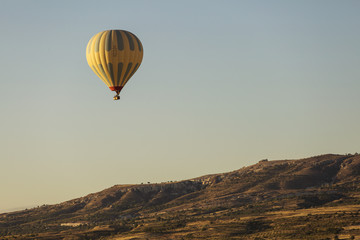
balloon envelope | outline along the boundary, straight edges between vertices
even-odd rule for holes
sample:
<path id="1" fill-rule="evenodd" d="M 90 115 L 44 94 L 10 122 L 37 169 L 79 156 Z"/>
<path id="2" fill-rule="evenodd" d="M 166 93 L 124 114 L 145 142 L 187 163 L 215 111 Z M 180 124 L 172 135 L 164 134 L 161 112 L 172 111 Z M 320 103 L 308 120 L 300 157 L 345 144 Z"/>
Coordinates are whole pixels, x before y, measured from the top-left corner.
<path id="1" fill-rule="evenodd" d="M 113 91 L 119 93 L 124 86 L 137 70 L 142 62 L 143 54 L 143 47 L 139 39 L 133 33 L 123 30 L 108 30 L 95 34 L 88 43 L 86 51 L 86 56 L 88 64 L 98 77 Z"/>

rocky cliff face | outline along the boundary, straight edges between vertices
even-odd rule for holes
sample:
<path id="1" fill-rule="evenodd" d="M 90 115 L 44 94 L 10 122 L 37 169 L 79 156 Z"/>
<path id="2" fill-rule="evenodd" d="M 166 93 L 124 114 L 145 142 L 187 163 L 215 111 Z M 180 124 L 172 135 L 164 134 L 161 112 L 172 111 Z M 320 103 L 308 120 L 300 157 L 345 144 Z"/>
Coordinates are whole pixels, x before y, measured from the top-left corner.
<path id="1" fill-rule="evenodd" d="M 153 184 L 123 185 L 116 185 L 103 191 L 55 205 L 48 205 L 24 211 L 0 215 L 0 229 L 5 226 L 9 228 L 21 225 L 25 228 L 38 222 L 46 222 L 49 226 L 69 226 L 74 223 L 96 224 L 127 219 L 145 219 L 158 214 L 171 215 L 180 212 L 197 212 L 206 213 L 213 209 L 226 209 L 241 208 L 263 202 L 292 198 L 296 198 L 285 203 L 293 204 L 291 208 L 304 208 L 326 204 L 343 199 L 346 195 L 347 200 L 356 197 L 348 193 L 360 186 L 360 155 L 333 155 L 329 154 L 305 159 L 273 161 L 262 160 L 251 166 L 227 173 L 209 175 L 184 181 Z"/>
<path id="2" fill-rule="evenodd" d="M 133 207 L 140 206 L 143 208 L 179 201 L 184 202 L 192 200 L 196 201 L 203 200 L 210 202 L 223 201 L 223 197 L 227 195 L 235 195 L 231 198 L 252 200 L 251 196 L 262 199 L 271 192 L 284 192 L 303 190 L 342 183 L 359 181 L 360 169 L 360 155 L 323 155 L 321 156 L 298 160 L 262 161 L 254 165 L 231 172 L 227 173 L 210 175 L 183 181 L 167 183 L 132 185 L 116 185 L 108 189 L 57 205 L 51 206 L 54 208 L 62 208 L 68 206 L 72 206 L 70 211 L 77 211 L 84 212 L 102 209 L 120 208 L 125 210 Z"/>
<path id="3" fill-rule="evenodd" d="M 139 209 L 149 209 L 155 207 L 169 209 L 186 207 L 190 208 L 198 205 L 215 206 L 222 205 L 225 201 L 229 206 L 241 202 L 246 203 L 264 199 L 277 195 L 286 195 L 296 191 L 300 192 L 335 184 L 344 184 L 348 182 L 355 184 L 359 183 L 360 165 L 360 155 L 323 155 L 310 158 L 298 160 L 266 161 L 261 161 L 257 164 L 227 173 L 210 175 L 183 181 L 167 183 L 132 185 L 116 185 L 103 191 L 56 205 L 45 207 L 55 214 L 83 214 L 91 212 L 133 212 Z"/>
<path id="4" fill-rule="evenodd" d="M 156 204 L 161 204 L 181 196 L 203 189 L 203 188 L 207 186 L 200 181 L 183 181 L 172 183 L 152 184 L 130 185 L 128 186 L 116 185 L 99 193 L 93 194 L 87 196 L 73 201 L 85 203 L 84 210 L 125 205 L 143 204 L 149 206 Z M 71 204 L 72 201 L 64 203 L 65 204 Z"/>

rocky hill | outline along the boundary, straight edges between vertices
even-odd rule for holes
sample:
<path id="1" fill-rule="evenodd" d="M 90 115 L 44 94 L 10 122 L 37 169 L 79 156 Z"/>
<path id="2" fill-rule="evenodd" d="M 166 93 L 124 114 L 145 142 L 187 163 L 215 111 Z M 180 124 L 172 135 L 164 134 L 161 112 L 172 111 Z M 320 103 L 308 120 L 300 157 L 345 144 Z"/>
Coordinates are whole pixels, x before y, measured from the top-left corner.
<path id="1" fill-rule="evenodd" d="M 333 155 L 330 154 L 297 160 L 283 160 L 275 161 L 261 160 L 257 164 L 227 173 L 209 175 L 184 181 L 153 184 L 129 185 L 116 185 L 103 191 L 55 205 L 47 205 L 22 211 L 0 214 L 0 239 L 155 239 L 327 239 L 335 237 L 346 239 L 360 239 L 360 155 Z"/>

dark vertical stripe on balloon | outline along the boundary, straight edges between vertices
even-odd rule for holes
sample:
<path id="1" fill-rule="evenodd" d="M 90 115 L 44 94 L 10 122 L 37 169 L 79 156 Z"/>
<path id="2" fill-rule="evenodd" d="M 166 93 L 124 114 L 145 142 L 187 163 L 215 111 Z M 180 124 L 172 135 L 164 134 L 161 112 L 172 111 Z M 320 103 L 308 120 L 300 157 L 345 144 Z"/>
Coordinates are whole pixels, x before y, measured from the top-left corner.
<path id="1" fill-rule="evenodd" d="M 114 82 L 114 80 L 113 67 L 112 63 L 108 63 L 108 70 L 110 74 L 111 81 Z"/>
<path id="2" fill-rule="evenodd" d="M 122 39 L 121 31 L 117 30 L 115 31 L 117 38 L 118 51 L 119 50 L 123 50 L 124 48 L 123 37 Z"/>
<path id="3" fill-rule="evenodd" d="M 110 83 L 110 82 L 103 68 L 102 64 L 98 64 L 99 68 L 100 69 L 102 74 L 106 80 Z"/>
<path id="4" fill-rule="evenodd" d="M 139 63 L 136 63 L 135 67 L 134 68 L 128 78 L 129 80 L 131 78 L 136 71 L 139 65 Z"/>
<path id="5" fill-rule="evenodd" d="M 119 63 L 118 64 L 118 72 L 116 83 L 118 87 L 120 84 L 120 80 L 122 72 L 123 67 L 123 63 L 121 62 Z"/>
<path id="6" fill-rule="evenodd" d="M 110 51 L 111 49 L 112 37 L 111 39 L 112 34 L 112 30 L 111 30 L 107 33 L 106 37 L 105 46 L 106 51 Z"/>
<path id="7" fill-rule="evenodd" d="M 132 37 L 129 32 L 125 31 L 124 30 L 125 35 L 126 35 L 129 42 L 130 50 L 133 51 L 134 51 L 134 43 Z"/>
<path id="8" fill-rule="evenodd" d="M 94 65 L 92 65 L 92 69 L 94 70 L 97 75 L 102 75 L 100 74 L 99 73 Z"/>
<path id="9" fill-rule="evenodd" d="M 95 52 L 99 52 L 99 47 L 100 43 L 99 45 L 100 41 L 100 40 L 102 36 L 104 33 L 103 31 L 96 39 L 95 46 Z"/>
<path id="10" fill-rule="evenodd" d="M 135 36 L 133 37 L 136 39 L 138 46 L 139 51 L 141 52 L 142 50 L 141 44 L 139 39 Z"/>
<path id="11" fill-rule="evenodd" d="M 125 73 L 122 81 L 122 84 L 126 82 L 127 76 L 132 66 L 132 65 L 131 61 L 128 65 Z"/>

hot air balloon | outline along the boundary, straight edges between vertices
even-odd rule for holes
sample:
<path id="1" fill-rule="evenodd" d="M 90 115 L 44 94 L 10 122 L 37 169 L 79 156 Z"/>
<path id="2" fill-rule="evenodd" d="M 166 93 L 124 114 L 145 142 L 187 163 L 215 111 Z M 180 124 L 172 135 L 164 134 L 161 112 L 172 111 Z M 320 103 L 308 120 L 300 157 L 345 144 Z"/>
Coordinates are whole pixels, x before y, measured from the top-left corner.
<path id="1" fill-rule="evenodd" d="M 113 100 L 119 100 L 120 98 L 119 94 L 124 86 L 137 70 L 142 62 L 143 54 L 143 48 L 141 42 L 133 33 L 123 30 L 105 30 L 107 31 L 100 32 L 93 36 L 88 43 L 86 51 L 86 55 L 87 61 L 90 67 L 101 80 L 109 87 L 111 91 L 115 91 L 116 93 Z"/>

